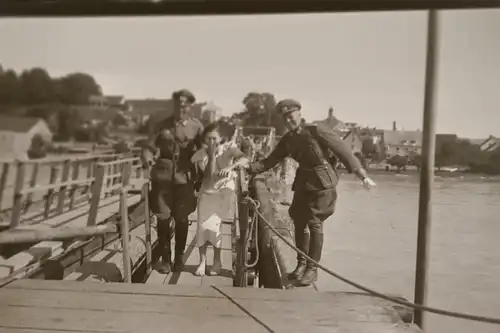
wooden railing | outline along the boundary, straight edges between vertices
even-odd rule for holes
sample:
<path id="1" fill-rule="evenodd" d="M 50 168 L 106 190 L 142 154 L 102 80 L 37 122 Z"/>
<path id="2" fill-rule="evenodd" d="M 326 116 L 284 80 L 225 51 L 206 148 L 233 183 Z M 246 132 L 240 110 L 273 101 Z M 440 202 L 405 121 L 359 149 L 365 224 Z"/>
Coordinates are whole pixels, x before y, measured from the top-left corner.
<path id="1" fill-rule="evenodd" d="M 91 197 L 86 226 L 58 228 L 32 228 L 26 227 L 21 229 L 15 228 L 19 224 L 11 223 L 11 229 L 0 233 L 0 244 L 33 243 L 44 241 L 60 240 L 101 235 L 111 233 L 121 233 L 123 252 L 124 282 L 131 282 L 132 271 L 130 261 L 129 236 L 128 199 L 130 191 L 140 191 L 144 201 L 145 217 L 146 269 L 150 270 L 152 258 L 151 229 L 148 200 L 149 184 L 149 176 L 147 170 L 143 170 L 138 157 L 116 159 L 118 156 L 110 156 L 111 161 L 97 161 L 92 169 L 92 175 L 83 179 L 69 180 L 69 176 L 64 177 L 65 181 L 59 181 L 43 186 L 33 186 L 24 188 L 20 186 L 15 188 L 15 202 L 14 209 L 16 213 L 12 215 L 18 219 L 22 201 L 29 195 L 37 192 L 58 191 L 58 202 L 63 202 L 67 189 L 77 186 L 91 186 Z M 120 195 L 119 224 L 109 223 L 96 225 L 97 217 L 99 212 L 101 199 L 110 195 Z M 69 165 L 88 159 L 78 159 L 70 161 L 64 159 L 63 176 L 68 175 Z M 20 171 L 16 179 L 16 184 L 24 184 L 19 179 L 23 174 L 23 164 L 19 165 Z M 54 163 L 54 161 L 44 161 L 37 164 Z M 58 204 L 58 209 L 63 206 Z M 92 156 L 91 160 L 97 158 Z"/>
<path id="2" fill-rule="evenodd" d="M 152 264 L 152 253 L 151 228 L 148 199 L 149 187 L 149 176 L 146 170 L 142 169 L 142 165 L 139 158 L 130 158 L 96 164 L 96 170 L 95 181 L 92 191 L 92 198 L 87 225 L 88 231 L 95 227 L 95 223 L 99 207 L 99 203 L 102 197 L 119 193 L 120 197 L 120 223 L 118 229 L 112 231 L 121 233 L 121 237 L 123 252 L 123 260 L 124 282 L 132 282 L 132 271 L 130 255 L 130 248 L 129 244 L 130 236 L 127 199 L 130 191 L 140 189 L 143 196 L 145 210 L 144 214 L 145 218 L 146 268 L 148 274 Z M 145 174 L 141 174 L 143 170 Z"/>
<path id="3" fill-rule="evenodd" d="M 97 155 L 52 157 L 36 160 L 0 160 L 0 164 L 2 167 L 0 179 L 0 211 L 3 217 L 2 226 L 14 228 L 21 224 L 21 216 L 29 211 L 36 204 L 39 215 L 46 219 L 50 217 L 51 213 L 62 214 L 66 208 L 73 209 L 78 200 L 84 198 L 88 199 L 90 195 L 90 189 L 95 179 L 96 166 L 99 162 L 116 160 L 124 156 L 120 154 L 103 154 Z M 116 167 L 108 169 L 108 173 L 116 173 Z M 10 224 L 6 220 L 6 216 L 10 217 Z M 57 207 L 52 207 L 55 201 Z M 116 180 L 112 180 L 116 185 Z"/>

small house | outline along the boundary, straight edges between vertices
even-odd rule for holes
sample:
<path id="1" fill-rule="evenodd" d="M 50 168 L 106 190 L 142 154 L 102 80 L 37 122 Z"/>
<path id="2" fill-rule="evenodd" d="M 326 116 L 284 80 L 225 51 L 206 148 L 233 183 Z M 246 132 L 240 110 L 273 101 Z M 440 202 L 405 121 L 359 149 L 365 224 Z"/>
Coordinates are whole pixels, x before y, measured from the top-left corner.
<path id="1" fill-rule="evenodd" d="M 422 147 L 422 131 L 413 131 L 391 130 L 385 130 L 383 136 L 383 142 L 385 149 L 385 154 L 387 158 L 395 156 L 410 156 L 415 154 L 420 155 Z"/>
<path id="2" fill-rule="evenodd" d="M 3 158 L 16 158 L 23 159 L 27 158 L 27 154 L 32 142 L 33 138 L 37 135 L 41 136 L 46 142 L 51 142 L 53 135 L 45 121 L 40 118 L 6 116 L 0 116 L 0 153 Z"/>

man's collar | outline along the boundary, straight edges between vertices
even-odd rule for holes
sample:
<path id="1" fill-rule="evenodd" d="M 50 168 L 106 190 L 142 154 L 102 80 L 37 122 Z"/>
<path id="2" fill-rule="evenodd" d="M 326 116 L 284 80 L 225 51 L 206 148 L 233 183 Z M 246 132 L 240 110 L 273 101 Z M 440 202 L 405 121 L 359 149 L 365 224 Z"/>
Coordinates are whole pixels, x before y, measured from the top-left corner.
<path id="1" fill-rule="evenodd" d="M 293 134 L 300 134 L 303 129 L 302 126 L 298 126 L 297 129 L 296 129 L 292 131 L 290 131 L 292 135 Z"/>

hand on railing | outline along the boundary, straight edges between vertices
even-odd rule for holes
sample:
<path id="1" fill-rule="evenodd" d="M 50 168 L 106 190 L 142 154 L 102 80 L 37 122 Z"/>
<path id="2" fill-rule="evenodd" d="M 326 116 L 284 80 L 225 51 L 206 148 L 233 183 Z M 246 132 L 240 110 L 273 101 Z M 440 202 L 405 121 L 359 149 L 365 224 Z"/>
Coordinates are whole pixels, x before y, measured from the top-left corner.
<path id="1" fill-rule="evenodd" d="M 235 168 L 230 166 L 225 168 L 224 168 L 218 171 L 217 175 L 220 177 L 228 177 Z"/>
<path id="2" fill-rule="evenodd" d="M 248 173 L 246 167 L 242 166 L 239 166 L 234 169 L 237 171 L 237 178 L 238 182 L 237 187 L 238 187 L 238 191 L 244 196 L 248 194 L 248 186 L 247 177 L 246 177 Z"/>

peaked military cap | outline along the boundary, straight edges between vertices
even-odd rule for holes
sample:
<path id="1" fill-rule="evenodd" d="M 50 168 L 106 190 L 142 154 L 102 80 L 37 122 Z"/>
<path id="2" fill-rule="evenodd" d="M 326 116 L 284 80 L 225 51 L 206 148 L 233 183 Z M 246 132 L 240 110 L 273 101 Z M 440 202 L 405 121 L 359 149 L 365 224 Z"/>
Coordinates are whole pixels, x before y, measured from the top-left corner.
<path id="1" fill-rule="evenodd" d="M 283 99 L 285 100 L 281 100 L 276 106 L 276 109 L 279 114 L 284 115 L 291 112 L 301 110 L 301 104 L 297 101 L 293 99 Z"/>
<path id="2" fill-rule="evenodd" d="M 190 103 L 195 103 L 196 101 L 196 99 L 193 93 L 187 89 L 183 89 L 176 91 L 172 94 L 172 98 L 175 99 L 177 99 L 181 97 L 186 97 Z"/>

